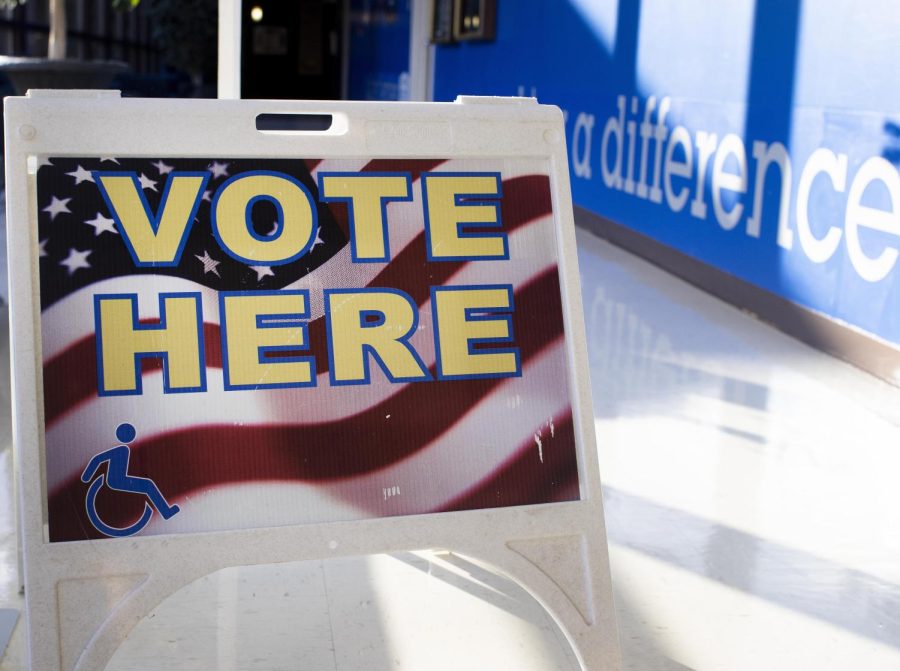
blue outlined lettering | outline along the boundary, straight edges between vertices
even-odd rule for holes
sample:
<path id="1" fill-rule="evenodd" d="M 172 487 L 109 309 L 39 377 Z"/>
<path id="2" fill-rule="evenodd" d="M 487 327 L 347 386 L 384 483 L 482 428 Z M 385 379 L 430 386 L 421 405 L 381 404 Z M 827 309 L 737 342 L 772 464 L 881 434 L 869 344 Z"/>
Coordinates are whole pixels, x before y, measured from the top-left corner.
<path id="1" fill-rule="evenodd" d="M 408 202 L 413 200 L 412 189 L 412 177 L 410 172 L 370 172 L 364 173 L 342 172 L 325 172 L 318 175 L 317 181 L 320 201 L 328 203 L 333 202 L 347 202 L 348 219 L 350 231 L 351 259 L 353 263 L 385 263 L 391 260 L 387 207 L 389 202 Z M 406 196 L 380 196 L 381 237 L 384 242 L 384 255 L 380 257 L 360 257 L 358 253 L 356 214 L 352 196 L 325 196 L 324 191 L 324 180 L 328 177 L 349 177 L 358 178 L 400 177 L 406 180 Z"/>
<path id="2" fill-rule="evenodd" d="M 512 343 L 514 339 L 512 315 L 515 309 L 513 286 L 508 284 L 468 285 L 431 287 L 431 298 L 437 371 L 437 379 L 442 380 L 467 379 L 481 379 L 517 377 L 522 376 L 521 355 L 519 347 L 496 347 L 497 344 Z M 500 290 L 506 292 L 507 300 L 505 305 L 480 305 L 476 307 L 469 307 L 464 310 L 464 322 L 491 322 L 504 324 L 506 335 L 495 337 L 469 337 L 464 334 L 452 334 L 457 338 L 461 336 L 465 338 L 467 355 L 471 357 L 494 355 L 513 354 L 515 364 L 513 371 L 478 373 L 450 374 L 446 373 L 442 353 L 442 334 L 438 303 L 440 294 L 449 292 L 472 291 L 483 291 L 486 290 Z"/>
<path id="3" fill-rule="evenodd" d="M 501 202 L 502 196 L 502 178 L 500 172 L 424 172 L 421 176 L 427 259 L 431 262 L 485 260 L 509 260 L 509 246 L 507 234 L 502 228 Z M 495 210 L 495 220 L 482 222 L 456 222 L 456 237 L 460 239 L 501 239 L 504 253 L 497 255 L 443 255 L 437 254 L 433 243 L 428 198 L 428 181 L 449 177 L 492 177 L 496 184 L 495 191 L 488 193 L 457 193 L 454 197 L 454 205 L 458 207 L 480 206 L 491 207 Z M 480 232 L 476 229 L 495 229 Z"/>
<path id="4" fill-rule="evenodd" d="M 158 324 L 141 324 L 138 309 L 138 295 L 133 293 L 113 294 L 98 294 L 94 296 L 94 311 L 98 385 L 98 396 L 142 395 L 142 384 L 141 361 L 147 358 L 157 358 L 161 360 L 163 371 L 163 390 L 166 394 L 177 393 L 206 392 L 205 348 L 201 305 L 202 301 L 200 292 L 172 292 L 160 294 L 158 298 L 160 320 Z M 197 358 L 190 363 L 198 367 L 199 385 L 176 387 L 171 384 L 169 353 L 172 348 L 154 350 L 142 350 L 130 352 L 133 359 L 134 387 L 130 389 L 107 389 L 105 371 L 104 343 L 115 346 L 108 342 L 109 338 L 123 337 L 121 332 L 109 333 L 102 320 L 102 305 L 104 301 L 121 301 L 126 300 L 130 302 L 132 333 L 166 332 L 168 328 L 166 310 L 166 304 L 169 299 L 193 299 L 195 306 L 195 336 L 197 340 Z"/>
<path id="5" fill-rule="evenodd" d="M 136 267 L 174 267 L 179 264 L 188 237 L 191 230 L 207 184 L 211 174 L 207 171 L 198 172 L 186 171 L 170 173 L 167 177 L 157 210 L 155 215 L 151 209 L 136 172 L 120 171 L 92 171 L 93 178 Z M 131 239 L 127 229 L 123 224 L 120 214 L 114 205 L 103 183 L 103 177 L 126 177 L 130 178 L 150 226 L 154 239 L 158 236 L 161 222 L 166 209 L 171 189 L 177 178 L 185 177 L 201 178 L 192 207 L 186 221 L 180 224 L 182 229 L 178 246 L 171 261 L 141 261 Z"/>
<path id="6" fill-rule="evenodd" d="M 401 290 L 386 288 L 364 288 L 360 289 L 326 289 L 324 293 L 325 300 L 326 331 L 328 343 L 330 383 L 334 386 L 371 384 L 370 363 L 372 359 L 380 366 L 388 380 L 393 383 L 418 382 L 432 380 L 431 375 L 418 353 L 409 341 L 418 328 L 418 308 L 413 298 Z M 345 295 L 359 296 L 368 294 L 392 295 L 402 298 L 408 308 L 411 325 L 403 334 L 392 334 L 380 344 L 385 345 L 389 342 L 394 351 L 389 354 L 411 357 L 403 363 L 413 362 L 418 372 L 414 375 L 395 375 L 382 353 L 370 343 L 361 342 L 359 348 L 351 352 L 339 351 L 338 357 L 358 357 L 361 362 L 362 376 L 343 379 L 338 376 L 337 370 L 340 363 L 336 359 L 333 324 L 333 297 Z M 387 325 L 387 316 L 380 310 L 367 306 L 361 307 L 356 312 L 357 333 L 362 334 L 371 329 L 381 329 Z M 399 345 L 401 349 L 393 348 L 393 344 Z"/>

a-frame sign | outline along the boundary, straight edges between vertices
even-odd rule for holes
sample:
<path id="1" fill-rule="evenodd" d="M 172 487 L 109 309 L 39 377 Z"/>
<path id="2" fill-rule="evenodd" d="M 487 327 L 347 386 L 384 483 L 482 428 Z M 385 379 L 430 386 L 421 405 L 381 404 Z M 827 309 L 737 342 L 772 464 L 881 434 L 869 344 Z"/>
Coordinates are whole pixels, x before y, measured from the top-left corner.
<path id="1" fill-rule="evenodd" d="M 136 622 L 177 589 L 222 567 L 431 548 L 473 555 L 520 582 L 551 612 L 568 636 L 585 670 L 619 667 L 584 339 L 562 114 L 526 99 L 462 99 L 453 105 L 124 99 L 104 92 L 36 92 L 6 100 L 7 193 L 15 424 L 32 669 L 102 669 Z M 320 130 L 283 130 L 305 126 L 310 114 Z"/>

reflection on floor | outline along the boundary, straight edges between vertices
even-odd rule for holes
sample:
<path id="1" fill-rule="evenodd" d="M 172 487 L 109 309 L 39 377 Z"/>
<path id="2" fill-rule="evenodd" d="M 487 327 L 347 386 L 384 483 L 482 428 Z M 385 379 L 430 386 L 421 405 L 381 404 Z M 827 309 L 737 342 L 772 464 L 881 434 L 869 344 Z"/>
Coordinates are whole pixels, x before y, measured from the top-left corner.
<path id="1" fill-rule="evenodd" d="M 594 395 L 594 408 L 625 668 L 637 669 L 899 669 L 900 665 L 900 490 L 895 483 L 900 461 L 900 392 L 848 365 L 817 352 L 619 250 L 579 232 L 580 256 Z"/>
<path id="2" fill-rule="evenodd" d="M 511 660 L 522 660 L 514 668 L 578 671 L 579 666 L 538 604 L 516 585 L 494 575 L 478 565 L 451 554 L 407 553 L 400 555 L 227 569 L 197 581 L 162 605 L 133 632 L 106 669 L 110 671 L 141 671 L 153 668 L 175 668 L 192 671 L 254 669 L 313 669 L 317 671 L 411 669 L 505 669 Z"/>
<path id="3" fill-rule="evenodd" d="M 817 669 L 900 669 L 900 489 L 895 483 L 900 464 L 900 391 L 804 346 L 657 269 L 580 231 L 580 258 L 594 393 L 594 408 L 624 662 L 626 669 Z M 118 671 L 163 668 L 194 669 L 576 669 L 556 627 L 519 588 L 454 555 L 406 554 L 398 556 L 225 570 L 196 582 L 162 605 L 134 631 L 108 668 Z M 0 448 L 0 609 L 23 607 L 17 594 L 8 438 Z M 20 621 L 0 671 L 24 669 L 24 626 Z"/>

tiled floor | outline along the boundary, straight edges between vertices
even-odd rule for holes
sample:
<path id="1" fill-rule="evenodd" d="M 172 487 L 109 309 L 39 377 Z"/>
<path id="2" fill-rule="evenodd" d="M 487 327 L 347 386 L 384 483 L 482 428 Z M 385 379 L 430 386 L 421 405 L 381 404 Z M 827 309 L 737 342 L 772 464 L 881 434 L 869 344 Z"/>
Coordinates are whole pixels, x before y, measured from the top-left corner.
<path id="1" fill-rule="evenodd" d="M 840 362 L 812 350 L 621 251 L 579 231 L 580 255 L 594 394 L 594 405 L 624 663 L 627 669 L 815 670 L 900 669 L 900 391 Z M 456 669 L 577 669 L 556 628 L 521 589 L 456 556 L 410 553 L 400 556 L 233 569 L 199 580 L 160 606 L 121 647 L 109 669 Z M 0 608 L 22 608 L 16 589 L 8 439 L 0 449 Z M 0 670 L 23 669 L 23 629 L 21 621 Z"/>
<path id="2" fill-rule="evenodd" d="M 599 446 L 614 578 L 626 667 L 637 669 L 900 669 L 900 491 L 896 477 L 900 463 L 900 391 L 847 365 L 810 349 L 656 269 L 586 235 L 580 235 L 581 263 Z"/>

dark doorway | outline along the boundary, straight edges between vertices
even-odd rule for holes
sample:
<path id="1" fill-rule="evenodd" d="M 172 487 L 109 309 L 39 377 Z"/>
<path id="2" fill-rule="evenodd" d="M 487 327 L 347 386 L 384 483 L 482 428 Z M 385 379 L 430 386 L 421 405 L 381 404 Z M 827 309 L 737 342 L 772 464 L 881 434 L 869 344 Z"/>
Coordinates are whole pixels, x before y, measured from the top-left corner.
<path id="1" fill-rule="evenodd" d="M 341 3 L 335 0 L 242 0 L 241 98 L 260 99 L 341 99 L 341 48 L 342 31 Z"/>

